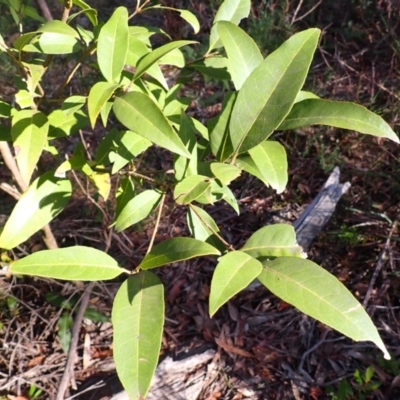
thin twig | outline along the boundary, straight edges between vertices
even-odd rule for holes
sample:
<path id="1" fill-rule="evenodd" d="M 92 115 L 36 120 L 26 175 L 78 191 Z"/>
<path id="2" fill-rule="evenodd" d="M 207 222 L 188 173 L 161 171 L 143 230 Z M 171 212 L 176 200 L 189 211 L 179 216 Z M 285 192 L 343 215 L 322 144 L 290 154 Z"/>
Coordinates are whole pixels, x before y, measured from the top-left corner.
<path id="1" fill-rule="evenodd" d="M 84 293 L 81 299 L 80 305 L 73 324 L 71 335 L 71 341 L 68 352 L 67 360 L 65 368 L 59 387 L 57 394 L 56 400 L 63 400 L 66 391 L 70 380 L 73 375 L 73 366 L 75 362 L 77 345 L 78 345 L 80 327 L 83 319 L 84 313 L 88 305 L 92 288 L 94 283 L 90 283 L 86 288 Z"/>
<path id="2" fill-rule="evenodd" d="M 51 12 L 45 0 L 36 0 L 36 2 L 44 18 L 48 21 L 52 21 L 53 19 L 52 13 Z"/>
<path id="3" fill-rule="evenodd" d="M 322 0 L 318 0 L 320 1 L 316 4 L 309 10 L 299 17 L 297 19 L 296 17 L 299 7 L 297 8 L 295 13 L 292 19 L 291 24 L 292 24 L 303 19 L 308 15 L 314 11 L 322 2 Z M 301 5 L 302 1 L 303 0 L 301 0 L 299 4 L 299 6 Z"/>
<path id="4" fill-rule="evenodd" d="M 301 8 L 303 1 L 304 0 L 300 0 L 293 15 L 291 22 L 292 25 L 296 19 L 297 15 Z"/>
<path id="5" fill-rule="evenodd" d="M 7 142 L 5 141 L 0 141 L 0 152 L 7 167 L 9 169 L 21 190 L 23 192 L 27 191 L 28 186 L 23 179 L 23 178 L 17 165 L 14 157 L 11 152 L 10 148 Z"/>
<path id="6" fill-rule="evenodd" d="M 161 217 L 165 198 L 166 196 L 165 192 L 164 192 L 160 201 L 158 213 L 157 218 L 154 229 L 152 235 L 146 254 L 148 254 L 151 250 L 153 246 L 156 234 L 157 233 Z"/>
<path id="7" fill-rule="evenodd" d="M 25 192 L 28 188 L 28 186 L 23 179 L 19 169 L 9 147 L 8 143 L 4 141 L 0 141 L 0 152 L 7 167 L 11 172 L 22 192 Z M 58 248 L 56 240 L 49 225 L 45 225 L 42 229 L 44 233 L 43 239 L 46 245 L 49 249 L 53 249 Z M 13 194 L 9 193 L 16 199 L 16 193 Z M 3 184 L 1 188 L 6 191 Z"/>
<path id="8" fill-rule="evenodd" d="M 387 259 L 387 254 L 390 246 L 391 240 L 391 238 L 397 226 L 397 220 L 395 220 L 392 225 L 387 239 L 384 247 L 379 257 L 374 273 L 372 277 L 366 294 L 363 303 L 365 309 L 369 301 L 377 278 L 384 264 Z"/>

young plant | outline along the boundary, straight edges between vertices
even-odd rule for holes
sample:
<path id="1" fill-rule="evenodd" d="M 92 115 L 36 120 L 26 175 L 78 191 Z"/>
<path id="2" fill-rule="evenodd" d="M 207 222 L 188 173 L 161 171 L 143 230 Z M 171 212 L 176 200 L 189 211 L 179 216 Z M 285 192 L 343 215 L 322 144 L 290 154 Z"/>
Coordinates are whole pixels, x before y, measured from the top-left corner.
<path id="1" fill-rule="evenodd" d="M 155 33 L 169 36 L 158 28 L 130 25 L 130 20 L 139 13 L 164 7 L 139 2 L 131 13 L 124 7 L 118 7 L 104 24 L 98 23 L 97 11 L 81 0 L 65 0 L 62 20 L 47 21 L 32 32 L 25 32 L 9 46 L 0 37 L 0 50 L 7 54 L 21 73 L 14 105 L 1 100 L 0 116 L 9 122 L 2 126 L 0 150 L 19 187 L 19 192 L 11 192 L 18 200 L 0 236 L 0 248 L 12 250 L 43 228 L 49 249 L 37 252 L 9 264 L 10 273 L 69 280 L 97 281 L 113 279 L 124 273 L 127 277 L 116 294 L 112 310 L 114 360 L 120 380 L 132 399 L 145 398 L 158 360 L 164 321 L 164 291 L 162 283 L 151 269 L 200 256 L 216 257 L 217 263 L 212 279 L 209 307 L 211 316 L 231 298 L 255 279 L 259 279 L 267 289 L 305 313 L 355 340 L 371 340 L 389 357 L 376 328 L 363 308 L 346 287 L 327 271 L 305 258 L 292 226 L 281 224 L 266 226 L 255 232 L 238 250 L 223 237 L 216 221 L 201 207 L 225 200 L 239 215 L 239 205 L 228 185 L 243 173 L 251 174 L 280 193 L 285 190 L 288 178 L 286 150 L 273 137 L 274 131 L 294 129 L 315 124 L 332 126 L 399 141 L 389 125 L 377 115 L 356 104 L 326 100 L 302 90 L 320 35 L 318 28 L 297 33 L 264 59 L 252 38 L 237 25 L 250 13 L 250 0 L 225 0 L 216 14 L 210 34 L 208 50 L 200 60 L 187 63 L 180 48 L 197 44 L 190 40 L 171 41 L 153 50 L 150 39 Z M 76 171 L 85 174 L 106 201 L 112 193 L 117 193 L 115 215 L 111 229 L 119 233 L 158 211 L 157 222 L 162 216 L 166 199 L 187 208 L 187 221 L 192 237 L 173 237 L 155 245 L 151 241 L 146 254 L 133 272 L 123 268 L 105 252 L 89 247 L 58 248 L 48 225 L 65 207 L 72 194 L 72 185 L 68 177 Z M 165 64 L 230 82 L 233 90 L 226 91 L 221 113 L 205 125 L 185 113 L 188 103 L 180 94 L 181 85 L 169 83 L 161 67 Z M 99 118 L 107 130 L 94 154 L 89 154 L 83 142 L 76 145 L 73 155 L 55 169 L 42 172 L 37 163 L 43 151 L 58 152 L 53 144 L 56 139 L 74 135 L 89 124 L 94 130 Z M 168 179 L 160 180 L 158 172 L 141 171 L 143 157 L 154 146 L 173 153 L 173 171 L 168 167 Z M 65 98 L 65 90 L 81 65 L 89 61 L 103 76 L 90 87 L 89 93 L 75 93 Z M 50 93 L 44 90 L 45 73 L 59 55 L 75 57 L 76 61 L 57 88 Z M 196 33 L 199 29 L 198 20 L 189 11 L 176 9 L 177 13 L 189 23 Z M 77 21 L 77 15 L 85 15 L 92 25 L 91 29 L 82 27 Z M 109 121 L 115 118 L 121 123 L 111 128 Z M 15 161 L 10 151 L 9 143 L 15 148 Z M 13 8 L 16 1 L 3 0 Z M 72 6 L 79 10 L 70 16 Z M 158 229 L 156 221 L 153 240 Z M 114 174 L 121 178 L 111 180 Z"/>

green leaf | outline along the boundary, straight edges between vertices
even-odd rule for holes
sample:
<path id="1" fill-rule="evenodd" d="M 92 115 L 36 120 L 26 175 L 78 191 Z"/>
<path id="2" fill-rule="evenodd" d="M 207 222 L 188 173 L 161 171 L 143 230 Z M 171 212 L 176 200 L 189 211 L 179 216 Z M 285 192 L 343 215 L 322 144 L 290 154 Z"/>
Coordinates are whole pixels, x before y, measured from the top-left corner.
<path id="1" fill-rule="evenodd" d="M 285 224 L 276 224 L 272 225 L 266 226 L 257 231 L 247 240 L 245 244 L 240 250 L 255 258 L 264 257 L 278 257 L 287 256 L 304 257 L 303 249 L 297 244 L 295 230 L 291 225 Z"/>
<path id="2" fill-rule="evenodd" d="M 107 82 L 97 82 L 91 87 L 88 97 L 88 112 L 90 121 L 92 128 L 94 128 L 96 120 L 101 110 L 113 94 L 119 85 Z"/>
<path id="3" fill-rule="evenodd" d="M 48 135 L 48 139 L 52 139 L 69 136 L 77 132 L 88 124 L 88 119 L 85 113 L 78 111 L 71 114 L 67 111 L 65 112 L 62 110 L 54 110 L 48 117 L 49 122 L 50 126 Z"/>
<path id="4" fill-rule="evenodd" d="M 268 184 L 279 193 L 281 193 L 285 190 L 288 180 L 288 166 L 285 148 L 278 142 L 272 141 L 266 141 L 249 150 L 250 157 L 261 173 L 263 177 Z"/>
<path id="5" fill-rule="evenodd" d="M 240 90 L 243 84 L 252 72 L 263 60 L 263 58 L 259 49 L 253 39 L 244 31 L 233 23 L 225 21 L 220 21 L 217 25 L 218 32 L 228 56 L 229 64 L 229 70 L 236 90 Z"/>
<path id="6" fill-rule="evenodd" d="M 294 129 L 315 124 L 333 126 L 338 128 L 354 130 L 358 132 L 375 136 L 387 138 L 399 144 L 399 138 L 391 128 L 381 117 L 362 106 L 348 102 L 342 102 L 319 99 L 307 99 L 295 104 L 289 114 L 278 128 L 280 130 Z"/>
<path id="7" fill-rule="evenodd" d="M 115 128 L 112 128 L 102 139 L 99 144 L 96 151 L 95 157 L 95 161 L 96 165 L 106 165 L 114 162 L 115 158 L 115 152 L 117 149 L 120 138 L 121 132 Z"/>
<path id="8" fill-rule="evenodd" d="M 225 250 L 225 246 L 215 234 L 216 233 L 220 234 L 219 228 L 212 217 L 203 209 L 193 205 L 192 204 L 188 210 L 187 217 L 187 223 L 190 231 L 192 235 L 195 239 L 203 241 L 208 243 L 222 252 L 226 251 Z"/>
<path id="9" fill-rule="evenodd" d="M 119 232 L 140 221 L 146 218 L 156 207 L 161 199 L 162 195 L 159 191 L 153 190 L 145 190 L 145 191 L 132 198 L 121 211 L 117 216 L 115 223 L 115 230 Z"/>
<path id="10" fill-rule="evenodd" d="M 113 110 L 118 120 L 130 130 L 142 136 L 156 144 L 173 152 L 190 158 L 190 154 L 162 112 L 148 95 L 138 92 L 130 92 L 121 97 L 117 97 L 113 106 Z"/>
<path id="11" fill-rule="evenodd" d="M 77 52 L 82 49 L 79 39 L 76 38 L 70 35 L 56 33 L 44 32 L 40 37 L 38 42 L 35 46 L 37 50 L 43 53 L 56 55 L 61 54 L 69 54 Z"/>
<path id="12" fill-rule="evenodd" d="M 212 172 L 217 179 L 223 184 L 226 185 L 228 184 L 239 176 L 241 172 L 239 168 L 233 165 L 221 163 L 211 163 L 210 167 Z"/>
<path id="13" fill-rule="evenodd" d="M 333 276 L 321 267 L 311 261 L 292 257 L 281 257 L 271 261 L 263 261 L 264 268 L 258 279 L 273 293 L 288 303 L 293 305 L 304 313 L 320 321 L 356 341 L 368 340 L 373 342 L 383 351 L 385 358 L 390 359 L 389 354 L 382 341 L 376 328 L 367 313 L 346 287 Z"/>
<path id="14" fill-rule="evenodd" d="M 198 20 L 196 16 L 194 14 L 187 10 L 180 9 L 158 5 L 156 5 L 151 7 L 147 7 L 146 10 L 153 9 L 164 9 L 178 12 L 180 14 L 181 18 L 191 25 L 193 29 L 195 34 L 199 33 L 200 29 L 200 25 Z"/>
<path id="15" fill-rule="evenodd" d="M 124 67 L 127 55 L 129 42 L 128 13 L 126 7 L 118 7 L 114 12 L 110 18 L 101 29 L 99 34 L 97 48 L 97 59 L 100 70 L 106 80 L 111 83 L 118 81 L 121 73 Z"/>
<path id="16" fill-rule="evenodd" d="M 150 67 L 167 54 L 172 51 L 176 49 L 190 44 L 194 44 L 199 43 L 195 41 L 182 40 L 178 41 L 175 41 L 164 45 L 159 47 L 143 57 L 138 63 L 137 68 L 133 77 L 133 80 L 140 78 Z"/>
<path id="17" fill-rule="evenodd" d="M 166 240 L 157 245 L 147 254 L 137 268 L 145 270 L 180 261 L 191 259 L 195 257 L 210 255 L 220 255 L 220 252 L 215 248 L 209 244 L 202 241 L 190 238 L 180 237 Z"/>
<path id="18" fill-rule="evenodd" d="M 157 365 L 161 344 L 164 320 L 164 294 L 163 285 L 157 277 L 149 271 L 141 271 L 123 282 L 117 293 L 113 304 L 112 313 L 113 335 L 113 347 L 114 359 L 118 377 L 131 399 L 144 399 L 148 391 Z"/>
<path id="19" fill-rule="evenodd" d="M 58 337 L 60 341 L 61 346 L 64 352 L 67 353 L 70 345 L 71 339 L 71 333 L 70 329 L 73 325 L 73 321 L 72 317 L 68 311 L 64 311 L 61 315 L 57 322 L 58 329 L 57 334 Z"/>
<path id="20" fill-rule="evenodd" d="M 134 196 L 134 183 L 131 177 L 127 176 L 123 176 L 120 180 L 116 196 L 116 200 L 117 204 L 116 209 L 115 211 L 117 216 L 120 215 L 121 211 L 125 208 L 128 203 Z"/>
<path id="21" fill-rule="evenodd" d="M 319 99 L 319 97 L 313 93 L 311 92 L 300 90 L 302 91 L 299 91 L 296 97 L 295 102 L 296 103 L 309 99 Z"/>
<path id="22" fill-rule="evenodd" d="M 203 194 L 196 198 L 196 201 L 202 204 L 213 204 L 221 200 L 225 200 L 236 212 L 239 216 L 240 213 L 238 203 L 234 195 L 228 186 L 224 185 L 216 180 L 211 180 L 211 185 Z"/>
<path id="23" fill-rule="evenodd" d="M 85 105 L 86 101 L 86 96 L 74 95 L 65 99 L 62 105 L 62 110 L 65 115 L 69 115 L 74 113 L 78 111 Z"/>
<path id="24" fill-rule="evenodd" d="M 24 5 L 23 10 L 24 17 L 25 16 L 27 16 L 33 19 L 42 23 L 46 22 L 46 19 L 39 15 L 36 9 L 36 8 L 33 7 L 29 5 Z"/>
<path id="25" fill-rule="evenodd" d="M 256 146 L 268 138 L 281 123 L 289 112 L 296 98 L 297 94 L 303 85 L 317 44 L 320 32 L 318 29 L 309 29 L 293 36 L 263 61 L 252 73 L 244 83 L 234 106 L 230 122 L 230 134 L 235 154 L 242 153 Z"/>
<path id="26" fill-rule="evenodd" d="M 72 0 L 73 4 L 74 4 L 83 10 L 84 10 L 87 17 L 91 23 L 95 26 L 98 24 L 97 15 L 97 10 L 94 9 L 90 7 L 87 3 L 82 0 Z"/>
<path id="27" fill-rule="evenodd" d="M 216 14 L 213 21 L 213 24 L 210 35 L 210 43 L 208 52 L 215 48 L 221 47 L 222 45 L 221 41 L 220 41 L 216 23 L 219 21 L 229 21 L 236 25 L 238 25 L 243 18 L 247 18 L 250 12 L 251 4 L 251 0 L 225 0 L 221 5 Z"/>
<path id="28" fill-rule="evenodd" d="M 15 113 L 12 120 L 11 134 L 15 151 L 17 163 L 23 179 L 28 186 L 31 178 L 31 177 L 45 145 L 49 128 L 49 123 L 46 115 L 40 112 L 35 113 L 31 110 L 23 110 Z"/>
<path id="29" fill-rule="evenodd" d="M 36 95 L 32 95 L 29 91 L 22 89 L 24 90 L 19 90 L 15 95 L 15 102 L 19 105 L 21 109 L 32 108 L 34 105 L 34 97 L 39 97 Z"/>
<path id="30" fill-rule="evenodd" d="M 174 193 L 174 198 L 177 204 L 188 204 L 195 200 L 205 192 L 211 185 L 211 181 L 208 177 L 200 175 L 192 175 L 194 176 L 189 176 L 184 179 L 175 186 Z"/>
<path id="31" fill-rule="evenodd" d="M 186 146 L 191 155 L 191 159 L 177 155 L 174 156 L 174 163 L 175 177 L 176 181 L 181 181 L 185 177 L 193 175 L 197 175 L 197 147 L 196 130 L 191 120 L 185 113 L 181 108 L 180 112 L 181 116 L 180 121 L 179 132 L 179 136 L 183 142 Z"/>
<path id="32" fill-rule="evenodd" d="M 79 39 L 79 35 L 77 31 L 73 28 L 67 24 L 59 20 L 53 20 L 47 22 L 40 27 L 37 31 L 37 32 L 48 33 L 64 35 L 73 37 Z"/>
<path id="33" fill-rule="evenodd" d="M 247 254 L 240 251 L 232 251 L 219 258 L 218 263 L 214 272 L 211 284 L 209 304 L 209 310 L 210 316 L 214 315 L 220 307 L 228 301 L 235 295 L 250 284 L 261 272 L 263 268 L 262 263 Z"/>
<path id="34" fill-rule="evenodd" d="M 68 310 L 77 310 L 76 307 L 80 300 L 80 296 L 78 294 L 71 297 L 67 297 L 63 296 L 59 293 L 53 292 L 47 292 L 45 295 L 46 300 L 52 305 L 58 307 Z M 110 322 L 110 319 L 106 315 L 99 311 L 91 307 L 87 307 L 84 313 L 84 317 L 89 319 L 94 322 Z"/>
<path id="35" fill-rule="evenodd" d="M 90 247 L 80 246 L 71 247 L 39 251 L 12 263 L 9 269 L 11 273 L 36 276 L 50 278 L 77 281 L 99 281 L 113 279 L 124 272 L 130 272 L 119 267 L 117 262 L 113 258 L 101 251 Z"/>
<path id="36" fill-rule="evenodd" d="M 224 161 L 233 153 L 233 149 L 229 134 L 229 124 L 233 107 L 237 97 L 237 93 L 228 93 L 225 97 L 222 106 L 222 110 L 220 114 L 208 122 L 208 126 L 211 148 L 213 153 L 219 161 Z"/>
<path id="37" fill-rule="evenodd" d="M 229 66 L 229 62 L 227 58 L 219 55 L 214 56 L 191 63 L 190 67 L 195 69 L 204 75 L 207 75 L 214 78 L 222 80 L 230 80 L 231 76 L 228 70 Z"/>
<path id="38" fill-rule="evenodd" d="M 0 101 L 0 118 L 9 118 L 11 115 L 12 109 L 13 109 L 11 105 L 1 100 Z"/>
<path id="39" fill-rule="evenodd" d="M 131 161 L 132 159 L 140 154 L 149 148 L 152 144 L 150 141 L 135 133 L 131 131 L 125 131 L 119 141 L 117 150 L 111 174 L 115 174 Z"/>
<path id="40" fill-rule="evenodd" d="M 17 37 L 13 43 L 14 48 L 18 50 L 20 52 L 22 51 L 25 45 L 29 44 L 34 37 L 38 35 L 38 33 L 36 32 L 30 32 L 20 35 L 18 38 Z"/>
<path id="41" fill-rule="evenodd" d="M 48 172 L 35 180 L 28 189 L 22 196 L 15 206 L 0 236 L 0 248 L 11 249 L 19 245 L 50 222 L 56 215 L 60 213 L 68 202 L 72 191 L 71 183 L 67 180 L 61 180 L 54 177 L 52 172 Z"/>

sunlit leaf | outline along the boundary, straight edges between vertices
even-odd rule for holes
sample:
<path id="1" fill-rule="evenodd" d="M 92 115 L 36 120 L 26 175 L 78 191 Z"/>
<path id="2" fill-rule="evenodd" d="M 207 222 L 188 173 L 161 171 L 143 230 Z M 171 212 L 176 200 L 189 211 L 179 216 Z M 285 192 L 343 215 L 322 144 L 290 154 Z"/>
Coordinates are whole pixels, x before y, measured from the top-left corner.
<path id="1" fill-rule="evenodd" d="M 219 21 L 229 21 L 237 26 L 243 18 L 247 18 L 250 12 L 251 4 L 251 0 L 224 0 L 217 12 L 214 18 L 210 35 L 209 46 L 209 52 L 215 48 L 222 47 L 222 42 L 220 41 L 216 23 Z"/>
<path id="2" fill-rule="evenodd" d="M 31 275 L 55 279 L 87 281 L 99 281 L 112 279 L 127 271 L 119 267 L 117 262 L 113 258 L 101 251 L 90 247 L 78 246 L 71 247 L 39 251 L 12 263 L 9 268 L 10 272 L 16 274 Z"/>
<path id="3" fill-rule="evenodd" d="M 35 180 L 28 189 L 22 196 L 14 208 L 0 236 L 0 248 L 9 249 L 19 245 L 50 222 L 56 215 L 60 213 L 68 202 L 71 195 L 72 188 L 71 184 L 68 180 L 55 178 L 52 172 L 48 172 Z"/>
<path id="4" fill-rule="evenodd" d="M 218 22 L 217 27 L 220 38 L 227 53 L 229 62 L 229 71 L 236 89 L 238 91 L 251 73 L 263 60 L 260 50 L 252 38 L 240 28 L 231 22 L 223 21 Z"/>
<path id="5" fill-rule="evenodd" d="M 141 271 L 123 282 L 115 297 L 112 310 L 113 338 L 113 354 L 118 377 L 131 399 L 144 399 L 148 391 L 157 365 L 161 343 L 164 320 L 164 293 L 163 286 L 158 277 L 149 271 Z"/>
<path id="6" fill-rule="evenodd" d="M 251 74 L 244 83 L 233 108 L 230 124 L 230 135 L 235 155 L 242 153 L 256 146 L 268 138 L 281 123 L 290 111 L 298 93 L 304 83 L 318 40 L 320 32 L 318 29 L 309 29 L 293 36 L 265 59 Z"/>
<path id="7" fill-rule="evenodd" d="M 368 110 L 363 106 L 348 102 L 342 102 L 319 99 L 314 98 L 301 101 L 295 104 L 289 114 L 278 128 L 280 130 L 295 129 L 301 127 L 319 124 L 320 125 L 326 125 L 344 129 L 350 129 L 362 133 L 390 139 L 399 144 L 399 138 L 389 125 L 378 115 Z"/>
<path id="8" fill-rule="evenodd" d="M 389 354 L 376 328 L 368 315 L 361 305 L 340 281 L 324 269 L 311 261 L 292 257 L 281 257 L 271 261 L 263 261 L 264 268 L 258 279 L 273 293 L 288 303 L 293 305 L 304 313 L 335 329 L 356 341 L 368 340 L 373 342 L 383 351 L 385 358 L 390 359 Z"/>
<path id="9" fill-rule="evenodd" d="M 220 255 L 220 252 L 215 248 L 209 244 L 202 241 L 190 238 L 180 237 L 166 240 L 157 245 L 147 254 L 138 267 L 139 268 L 145 270 L 168 264 L 206 255 Z"/>
<path id="10" fill-rule="evenodd" d="M 304 257 L 303 249 L 297 244 L 295 230 L 290 224 L 275 224 L 273 225 L 269 225 L 262 228 L 257 231 L 247 240 L 245 244 L 240 250 L 255 258 L 262 257 L 276 257 L 289 256 Z"/>
<path id="11" fill-rule="evenodd" d="M 101 29 L 99 34 L 97 48 L 97 58 L 101 73 L 108 82 L 113 83 L 118 80 L 124 67 L 128 50 L 129 40 L 128 17 L 128 12 L 126 7 L 118 7 L 113 13 L 110 18 Z"/>
<path id="12" fill-rule="evenodd" d="M 12 120 L 12 124 L 11 133 L 16 156 L 17 163 L 23 179 L 28 186 L 30 181 L 30 180 L 45 145 L 49 128 L 49 122 L 45 114 L 39 112 L 35 113 L 31 110 L 22 110 L 15 113 Z"/>
<path id="13" fill-rule="evenodd" d="M 262 271 L 262 263 L 244 252 L 238 251 L 232 251 L 219 258 L 218 263 L 213 274 L 210 292 L 210 301 L 209 311 L 211 316 L 215 314 L 220 307 L 228 301 L 235 295 L 250 284 Z"/>
<path id="14" fill-rule="evenodd" d="M 119 85 L 107 82 L 97 82 L 91 87 L 88 97 L 88 111 L 90 122 L 93 129 L 98 116 L 101 110 L 110 98 Z"/>
<path id="15" fill-rule="evenodd" d="M 282 193 L 286 187 L 288 179 L 288 166 L 286 152 L 283 146 L 279 142 L 271 141 L 264 141 L 257 146 L 249 150 L 250 156 L 265 180 L 274 189 L 279 193 Z"/>

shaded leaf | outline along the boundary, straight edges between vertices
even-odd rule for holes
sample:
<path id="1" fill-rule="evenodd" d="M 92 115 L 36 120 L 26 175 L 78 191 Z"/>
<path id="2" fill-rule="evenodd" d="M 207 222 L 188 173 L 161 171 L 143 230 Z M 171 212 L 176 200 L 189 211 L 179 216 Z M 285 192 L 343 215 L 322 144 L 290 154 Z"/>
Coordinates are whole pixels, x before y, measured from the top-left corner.
<path id="1" fill-rule="evenodd" d="M 115 174 L 131 161 L 132 159 L 140 154 L 149 148 L 152 144 L 150 141 L 139 135 L 131 131 L 125 131 L 119 141 L 113 166 L 111 174 Z"/>
<path id="2" fill-rule="evenodd" d="M 154 102 L 145 94 L 138 92 L 130 92 L 121 97 L 117 97 L 113 106 L 113 110 L 118 120 L 130 130 L 137 133 L 156 144 L 173 152 L 190 158 L 190 154 L 162 112 Z"/>
<path id="3" fill-rule="evenodd" d="M 141 59 L 138 64 L 133 78 L 134 80 L 139 78 L 154 64 L 164 56 L 170 52 L 178 48 L 191 44 L 195 44 L 198 42 L 185 40 L 179 40 L 181 41 L 176 41 L 169 43 L 159 47 L 148 54 Z"/>
<path id="4" fill-rule="evenodd" d="M 189 176 L 184 179 L 175 186 L 174 193 L 174 198 L 177 204 L 188 204 L 195 200 L 204 193 L 207 189 L 211 187 L 211 181 L 208 177 L 200 175 L 192 175 L 194 176 Z"/>
<path id="5" fill-rule="evenodd" d="M 213 153 L 219 161 L 224 161 L 233 153 L 233 149 L 229 134 L 229 125 L 232 111 L 237 97 L 237 93 L 230 92 L 224 98 L 221 113 L 208 122 L 208 126 L 211 148 Z"/>
<path id="6" fill-rule="evenodd" d="M 190 238 L 181 237 L 179 238 L 174 238 L 166 240 L 155 246 L 144 258 L 138 267 L 139 268 L 145 270 L 176 262 L 190 259 L 196 257 L 208 255 L 220 255 L 220 252 L 215 248 L 209 244 L 202 241 Z"/>
<path id="7" fill-rule="evenodd" d="M 195 239 L 203 241 L 208 243 L 222 252 L 226 251 L 225 250 L 225 246 L 215 234 L 216 233 L 220 234 L 219 228 L 212 217 L 203 209 L 193 205 L 192 204 L 188 210 L 187 217 L 187 223 L 190 231 L 192 235 Z"/>

